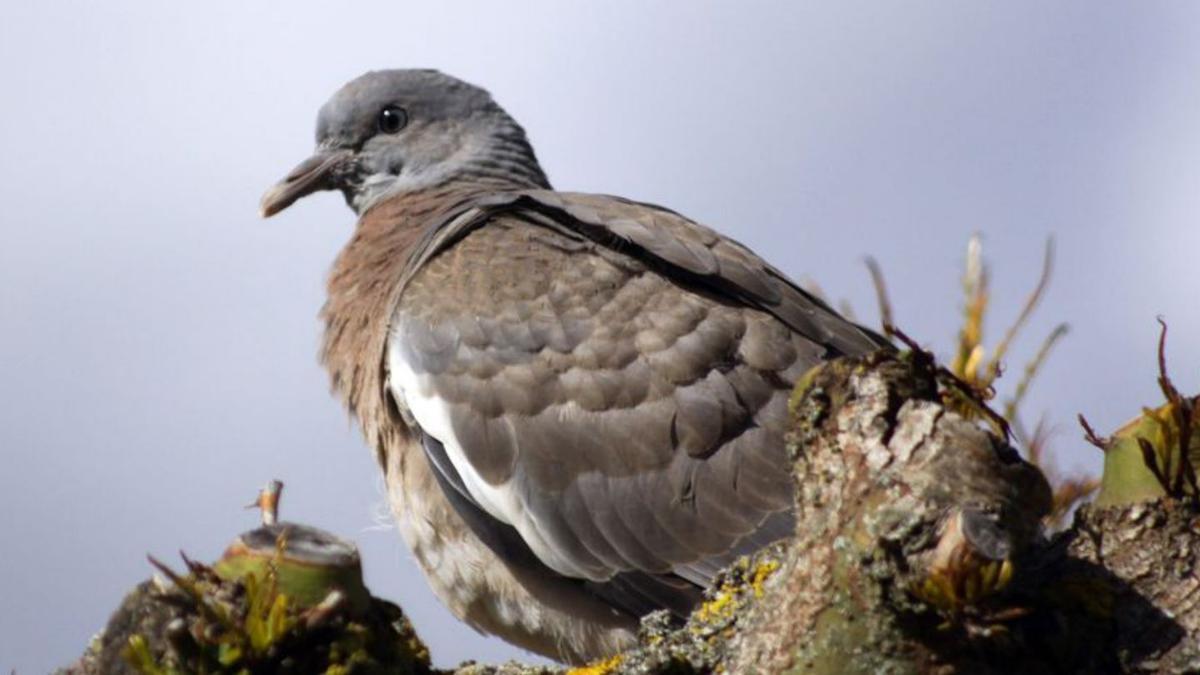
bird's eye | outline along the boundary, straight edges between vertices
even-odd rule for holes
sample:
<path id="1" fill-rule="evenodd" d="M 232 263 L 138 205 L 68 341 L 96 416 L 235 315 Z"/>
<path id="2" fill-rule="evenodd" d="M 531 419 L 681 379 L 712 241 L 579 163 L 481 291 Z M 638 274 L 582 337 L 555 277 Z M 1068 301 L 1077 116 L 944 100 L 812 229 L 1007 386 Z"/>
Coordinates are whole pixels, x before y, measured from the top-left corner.
<path id="1" fill-rule="evenodd" d="M 390 105 L 383 108 L 378 115 L 378 128 L 382 133 L 391 134 L 397 133 L 405 127 L 408 121 L 408 117 L 407 113 L 403 108 L 394 105 Z"/>

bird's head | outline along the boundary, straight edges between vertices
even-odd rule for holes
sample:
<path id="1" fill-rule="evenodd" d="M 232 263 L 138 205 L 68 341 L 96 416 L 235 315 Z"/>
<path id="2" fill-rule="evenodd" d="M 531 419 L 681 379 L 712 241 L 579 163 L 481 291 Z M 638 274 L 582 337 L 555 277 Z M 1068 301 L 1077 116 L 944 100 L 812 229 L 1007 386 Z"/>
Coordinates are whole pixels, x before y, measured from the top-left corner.
<path id="1" fill-rule="evenodd" d="M 317 118 L 316 151 L 265 193 L 260 204 L 263 217 L 274 215 L 304 196 L 320 190 L 341 190 L 352 209 L 361 214 L 384 197 L 426 188 L 459 178 L 512 182 L 516 187 L 547 187 L 546 180 L 520 126 L 492 98 L 488 91 L 436 71 L 402 69 L 369 72 L 345 84 L 321 108 Z"/>

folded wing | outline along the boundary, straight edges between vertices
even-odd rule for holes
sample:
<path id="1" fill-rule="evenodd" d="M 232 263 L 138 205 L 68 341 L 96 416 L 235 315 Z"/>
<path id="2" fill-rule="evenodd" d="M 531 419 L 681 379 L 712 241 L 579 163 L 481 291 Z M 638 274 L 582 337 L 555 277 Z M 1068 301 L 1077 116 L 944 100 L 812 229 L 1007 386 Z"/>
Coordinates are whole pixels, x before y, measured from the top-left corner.
<path id="1" fill-rule="evenodd" d="M 591 586 L 619 607 L 636 614 L 660 606 L 683 612 L 719 568 L 736 556 L 786 535 L 791 527 L 792 488 L 784 447 L 787 396 L 795 379 L 824 358 L 878 348 L 880 339 L 843 319 L 741 245 L 665 209 L 609 197 L 536 191 L 499 195 L 431 230 L 414 257 L 392 324 L 387 357 L 389 389 L 402 413 L 422 433 L 427 453 L 453 503 L 486 543 L 512 561 L 524 557 Z"/>

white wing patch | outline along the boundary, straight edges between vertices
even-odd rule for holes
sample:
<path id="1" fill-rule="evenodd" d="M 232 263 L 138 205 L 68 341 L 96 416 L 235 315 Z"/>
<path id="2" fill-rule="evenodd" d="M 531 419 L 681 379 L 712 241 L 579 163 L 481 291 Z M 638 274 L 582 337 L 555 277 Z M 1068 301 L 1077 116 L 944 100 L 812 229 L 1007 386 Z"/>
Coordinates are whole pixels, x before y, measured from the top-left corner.
<path id="1" fill-rule="evenodd" d="M 543 563 L 561 574 L 571 577 L 603 581 L 606 577 L 590 573 L 557 552 L 552 544 L 542 533 L 534 515 L 526 509 L 520 486 L 521 480 L 520 465 L 511 480 L 499 485 L 492 485 L 481 477 L 470 462 L 453 430 L 450 405 L 436 394 L 429 376 L 416 373 L 404 356 L 404 349 L 399 343 L 400 339 L 393 333 L 387 349 L 387 365 L 389 373 L 389 388 L 393 396 L 406 407 L 422 430 L 440 442 L 470 495 L 488 514 L 500 521 L 516 528 L 525 542 Z"/>

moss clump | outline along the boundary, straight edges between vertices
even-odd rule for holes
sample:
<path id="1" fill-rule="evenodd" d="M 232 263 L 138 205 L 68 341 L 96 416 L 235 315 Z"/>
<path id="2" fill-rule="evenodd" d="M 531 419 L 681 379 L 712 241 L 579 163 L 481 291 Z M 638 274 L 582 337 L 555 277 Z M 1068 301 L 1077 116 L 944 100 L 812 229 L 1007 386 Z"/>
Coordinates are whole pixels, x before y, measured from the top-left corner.
<path id="1" fill-rule="evenodd" d="M 330 675 L 385 673 L 429 673 L 429 654 L 397 606 L 374 599 L 361 611 L 354 611 L 342 591 L 333 588 L 322 602 L 312 605 L 301 604 L 280 590 L 275 566 L 250 571 L 235 579 L 223 578 L 210 567 L 189 561 L 187 575 L 178 575 L 160 566 L 173 585 L 147 594 L 146 601 L 163 603 L 173 607 L 171 618 L 160 629 L 128 635 L 122 655 L 133 671 L 145 675 L 174 675 L 178 673 L 323 673 Z"/>
<path id="2" fill-rule="evenodd" d="M 955 615 L 1004 588 L 1012 578 L 1013 566 L 1010 561 L 984 561 L 978 564 L 966 565 L 961 569 L 934 569 L 922 583 L 913 588 L 913 594 L 944 613 Z"/>

